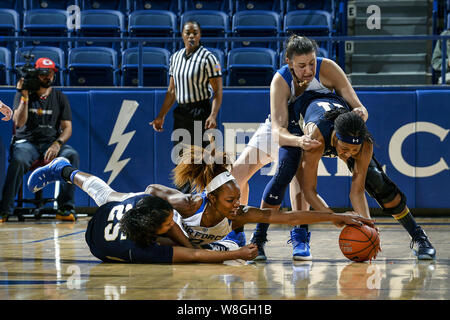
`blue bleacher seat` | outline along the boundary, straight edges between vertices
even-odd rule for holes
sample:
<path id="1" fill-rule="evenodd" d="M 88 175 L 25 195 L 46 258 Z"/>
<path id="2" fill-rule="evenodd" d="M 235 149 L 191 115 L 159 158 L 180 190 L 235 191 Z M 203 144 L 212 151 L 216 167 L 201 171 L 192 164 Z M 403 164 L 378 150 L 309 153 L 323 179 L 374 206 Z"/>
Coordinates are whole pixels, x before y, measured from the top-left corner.
<path id="1" fill-rule="evenodd" d="M 23 13 L 24 7 L 24 1 L 22 0 L 16 0 L 18 1 L 10 0 L 0 0 L 0 8 L 7 9 L 12 9 L 18 12 L 18 13 L 20 17 Z"/>
<path id="2" fill-rule="evenodd" d="M 239 11 L 234 14 L 232 20 L 232 30 L 233 36 L 244 37 L 277 37 L 281 30 L 280 15 L 273 11 L 257 10 L 253 11 L 247 10 L 249 11 Z M 232 41 L 232 48 L 245 47 L 267 47 L 275 50 L 279 49 L 279 42 L 264 42 Z"/>
<path id="3" fill-rule="evenodd" d="M 58 72 L 55 76 L 55 86 L 64 86 L 65 60 L 65 55 L 63 50 L 59 48 L 55 47 L 43 46 L 34 46 L 32 47 L 22 47 L 17 49 L 15 53 L 15 68 L 24 65 L 26 61 L 23 56 L 24 53 L 30 53 L 35 56 L 33 63 L 39 58 L 44 57 L 51 59 L 55 64 L 58 69 Z M 18 81 L 17 77 L 14 81 Z"/>
<path id="4" fill-rule="evenodd" d="M 9 49 L 4 47 L 0 47 L 0 85 L 11 85 L 11 73 L 12 69 L 11 60 L 11 53 Z"/>
<path id="5" fill-rule="evenodd" d="M 59 9 L 66 10 L 69 6 L 74 5 L 78 5 L 79 7 L 79 0 L 26 0 L 24 1 L 28 1 L 27 9 Z"/>
<path id="6" fill-rule="evenodd" d="M 20 22 L 18 13 L 14 10 L 10 9 L 0 9 L 0 36 L 17 36 L 20 28 Z M 0 46 L 8 47 L 10 50 L 14 50 L 16 42 L 10 41 L 0 41 Z"/>
<path id="7" fill-rule="evenodd" d="M 182 8 L 182 0 L 130 0 L 130 11 L 141 10 L 166 10 L 171 11 L 178 15 L 180 15 Z"/>
<path id="8" fill-rule="evenodd" d="M 331 14 L 333 14 L 335 4 L 335 0 L 287 0 L 286 5 L 286 13 L 297 10 L 324 10 L 330 13 Z"/>
<path id="9" fill-rule="evenodd" d="M 33 10 L 28 10 L 24 13 L 23 34 L 25 36 L 36 36 L 59 37 L 69 37 L 69 30 L 67 26 L 67 22 L 68 12 L 64 10 L 54 9 L 35 9 Z M 24 45 L 38 45 L 57 46 L 63 48 L 67 48 L 67 42 L 63 41 L 46 41 L 37 40 L 30 42 L 25 42 Z"/>
<path id="10" fill-rule="evenodd" d="M 115 10 L 120 11 L 125 14 L 128 14 L 129 10 L 129 1 L 131 0 L 77 0 L 79 1 L 81 10 Z"/>
<path id="11" fill-rule="evenodd" d="M 283 31 L 288 35 L 292 33 L 309 37 L 320 36 L 328 36 L 332 35 L 332 19 L 331 14 L 326 11 L 320 10 L 299 10 L 293 11 L 287 13 L 284 18 L 284 27 Z M 326 48 L 330 54 L 332 51 L 332 42 L 318 42 L 319 46 Z"/>
<path id="12" fill-rule="evenodd" d="M 240 11 L 251 10 L 264 10 L 273 11 L 281 14 L 284 13 L 284 4 L 285 0 L 235 0 L 235 10 L 236 12 Z"/>
<path id="13" fill-rule="evenodd" d="M 67 84 L 70 86 L 114 86 L 118 84 L 117 78 L 118 74 L 117 52 L 114 49 L 106 47 L 79 47 L 70 49 L 69 49 L 67 70 L 68 71 Z"/>
<path id="14" fill-rule="evenodd" d="M 228 56 L 227 79 L 227 86 L 269 86 L 271 82 L 273 75 L 276 70 L 278 64 L 276 52 L 274 50 L 267 48 L 237 48 L 229 51 Z"/>
<path id="15" fill-rule="evenodd" d="M 184 11 L 199 10 L 212 10 L 221 11 L 225 13 L 230 16 L 232 15 L 233 11 L 233 0 L 184 0 Z"/>
<path id="16" fill-rule="evenodd" d="M 181 33 L 182 29 L 185 22 L 190 21 L 195 21 L 199 23 L 201 28 L 202 40 L 206 46 L 210 47 L 214 47 L 224 49 L 228 48 L 226 42 L 207 42 L 205 41 L 207 37 L 217 37 L 221 38 L 228 37 L 229 29 L 228 16 L 224 12 L 213 10 L 195 10 L 191 11 L 187 11 L 181 15 L 180 28 Z"/>
<path id="17" fill-rule="evenodd" d="M 145 46 L 156 47 L 161 47 L 169 50 L 170 51 L 174 51 L 176 47 L 175 37 L 177 32 L 177 17 L 173 12 L 165 10 L 137 10 L 139 11 L 134 11 L 129 15 L 128 32 L 130 37 L 168 37 L 174 40 L 170 43 L 158 43 L 154 42 L 144 43 Z M 129 47 L 136 46 L 138 44 L 129 43 Z"/>
<path id="18" fill-rule="evenodd" d="M 327 12 L 322 10 L 301 10 L 297 11 L 292 11 L 286 14 L 284 20 L 284 33 L 295 33 L 307 36 L 328 36 L 332 31 L 331 15 Z"/>
<path id="19" fill-rule="evenodd" d="M 122 38 L 125 30 L 124 28 L 125 22 L 123 13 L 117 10 L 104 10 L 99 9 L 95 10 L 85 10 L 81 11 L 81 23 L 80 28 L 77 32 L 77 36 L 84 37 L 117 37 Z M 87 46 L 91 45 L 96 46 L 104 46 L 113 47 L 118 50 L 122 47 L 122 42 L 95 41 L 97 42 L 89 41 L 81 41 L 76 45 L 81 46 Z"/>
<path id="20" fill-rule="evenodd" d="M 328 52 L 325 48 L 321 48 L 319 47 L 317 51 L 317 57 L 319 57 L 328 58 L 329 56 Z"/>
<path id="21" fill-rule="evenodd" d="M 143 86 L 152 86 L 163 87 L 168 86 L 169 77 L 168 73 L 169 69 L 169 64 L 170 52 L 163 48 L 143 47 Z M 122 65 L 121 69 L 122 73 L 122 86 L 134 86 L 138 85 L 138 48 L 130 48 L 123 51 L 122 58 Z"/>

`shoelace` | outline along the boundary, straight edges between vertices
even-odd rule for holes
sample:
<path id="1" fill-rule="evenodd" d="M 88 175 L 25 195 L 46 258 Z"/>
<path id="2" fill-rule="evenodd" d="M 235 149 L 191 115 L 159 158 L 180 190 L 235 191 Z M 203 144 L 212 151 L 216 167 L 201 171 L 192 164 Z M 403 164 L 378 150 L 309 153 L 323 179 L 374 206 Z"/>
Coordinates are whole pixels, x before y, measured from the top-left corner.
<path id="1" fill-rule="evenodd" d="M 427 238 L 422 236 L 415 239 L 412 239 L 410 243 L 410 248 L 413 249 L 415 243 L 417 242 L 418 247 L 432 248 L 430 246 Z"/>
<path id="2" fill-rule="evenodd" d="M 310 239 L 310 233 L 308 232 L 306 236 L 306 238 L 304 242 L 306 243 L 309 243 Z M 292 235 L 291 237 L 287 242 L 287 244 L 291 244 L 293 240 L 292 239 Z M 304 241 L 296 241 L 298 242 L 302 242 Z"/>

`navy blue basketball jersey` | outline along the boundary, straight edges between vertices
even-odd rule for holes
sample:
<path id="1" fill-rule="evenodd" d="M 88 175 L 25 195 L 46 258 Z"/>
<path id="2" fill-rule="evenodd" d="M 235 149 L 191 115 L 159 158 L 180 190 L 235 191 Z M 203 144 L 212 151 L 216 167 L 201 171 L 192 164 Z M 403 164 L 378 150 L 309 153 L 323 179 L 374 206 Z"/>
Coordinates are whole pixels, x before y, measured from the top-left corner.
<path id="1" fill-rule="evenodd" d="M 324 117 L 325 112 L 338 108 L 346 108 L 347 110 L 351 110 L 343 98 L 334 93 L 321 93 L 310 91 L 304 93 L 297 101 L 289 106 L 289 113 L 290 121 L 294 121 L 299 124 L 300 128 L 303 130 L 307 123 L 315 123 L 323 136 L 325 141 L 325 145 L 324 156 L 328 156 L 333 157 L 337 155 L 335 148 L 331 146 L 331 136 L 334 129 L 334 122 L 326 120 Z"/>
<path id="2" fill-rule="evenodd" d="M 151 263 L 172 263 L 173 252 L 173 248 L 169 246 L 162 246 L 156 243 L 152 244 L 147 247 L 141 247 L 132 241 L 127 239 L 125 235 L 120 232 L 119 227 L 119 223 L 124 213 L 135 206 L 139 200 L 148 195 L 137 195 L 120 202 L 109 202 L 98 208 L 94 216 L 89 221 L 85 236 L 86 241 L 92 254 L 99 259 L 105 262 Z"/>

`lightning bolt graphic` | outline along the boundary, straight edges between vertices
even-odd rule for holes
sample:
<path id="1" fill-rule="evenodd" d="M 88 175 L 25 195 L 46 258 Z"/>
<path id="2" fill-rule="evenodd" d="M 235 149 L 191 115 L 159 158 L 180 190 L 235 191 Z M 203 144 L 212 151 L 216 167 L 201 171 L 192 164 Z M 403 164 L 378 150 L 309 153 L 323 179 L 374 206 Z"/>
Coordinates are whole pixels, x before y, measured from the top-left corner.
<path id="1" fill-rule="evenodd" d="M 109 141 L 108 145 L 117 144 L 115 149 L 110 158 L 103 172 L 107 172 L 112 171 L 107 184 L 110 185 L 130 160 L 130 158 L 118 161 L 129 143 L 133 137 L 136 131 L 133 131 L 125 133 L 124 132 L 128 124 L 136 111 L 139 104 L 133 100 L 124 100 L 121 107 L 120 111 Z"/>

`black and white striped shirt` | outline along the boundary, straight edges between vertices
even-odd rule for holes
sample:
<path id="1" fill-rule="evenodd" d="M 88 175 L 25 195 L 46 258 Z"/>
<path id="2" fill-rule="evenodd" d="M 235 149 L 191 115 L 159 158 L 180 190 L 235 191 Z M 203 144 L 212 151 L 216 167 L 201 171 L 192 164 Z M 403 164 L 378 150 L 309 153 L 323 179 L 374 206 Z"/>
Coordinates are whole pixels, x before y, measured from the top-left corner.
<path id="1" fill-rule="evenodd" d="M 184 48 L 176 52 L 171 56 L 169 72 L 171 77 L 173 77 L 175 85 L 175 93 L 178 104 L 192 103 L 208 99 L 210 99 L 212 94 L 209 85 L 209 79 L 222 76 L 220 64 L 215 56 L 208 50 L 201 45 L 191 56 L 186 57 L 185 53 L 186 49 Z"/>

